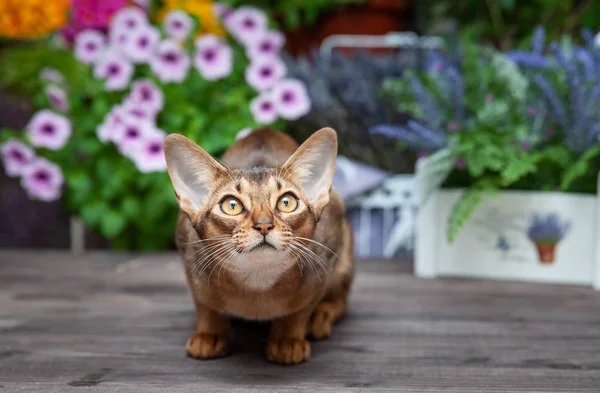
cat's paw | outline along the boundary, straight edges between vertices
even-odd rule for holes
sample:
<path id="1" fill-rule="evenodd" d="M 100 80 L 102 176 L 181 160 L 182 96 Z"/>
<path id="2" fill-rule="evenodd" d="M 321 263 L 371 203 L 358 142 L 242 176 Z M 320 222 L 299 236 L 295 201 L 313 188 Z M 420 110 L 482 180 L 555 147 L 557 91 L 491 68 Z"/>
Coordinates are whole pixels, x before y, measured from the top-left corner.
<path id="1" fill-rule="evenodd" d="M 282 338 L 284 339 L 269 341 L 267 348 L 267 357 L 270 362 L 289 365 L 301 363 L 310 359 L 310 343 L 304 339 L 300 339 Z"/>
<path id="2" fill-rule="evenodd" d="M 226 356 L 228 352 L 229 342 L 228 336 L 224 335 L 218 335 L 206 333 L 196 333 L 187 340 L 186 345 L 186 351 L 189 356 L 200 359 L 211 359 Z"/>
<path id="3" fill-rule="evenodd" d="M 324 339 L 330 336 L 334 325 L 337 319 L 339 318 L 343 311 L 340 302 L 323 302 L 318 305 L 313 313 L 310 329 L 312 336 L 316 339 Z"/>

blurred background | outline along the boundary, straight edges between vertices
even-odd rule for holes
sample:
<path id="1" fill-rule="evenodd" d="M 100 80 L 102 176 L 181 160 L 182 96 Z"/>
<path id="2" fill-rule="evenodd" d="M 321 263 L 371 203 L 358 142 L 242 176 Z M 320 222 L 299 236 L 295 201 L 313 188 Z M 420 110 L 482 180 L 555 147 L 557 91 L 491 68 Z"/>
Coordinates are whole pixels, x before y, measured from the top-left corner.
<path id="1" fill-rule="evenodd" d="M 276 127 L 301 141 L 323 125 L 337 129 L 341 144 L 335 183 L 347 202 L 349 216 L 358 236 L 358 255 L 410 258 L 414 244 L 414 223 L 418 202 L 415 194 L 414 175 L 416 159 L 450 151 L 452 159 L 441 165 L 439 184 L 446 187 L 597 193 L 600 76 L 595 37 L 600 28 L 600 0 L 233 0 L 218 2 L 203 0 L 1 0 L 0 5 L 0 138 L 2 157 L 0 176 L 0 248 L 93 248 L 146 251 L 171 249 L 177 209 L 162 155 L 162 140 L 167 133 L 183 133 L 217 156 L 250 129 L 265 126 Z M 453 217 L 468 220 L 468 200 Z"/>

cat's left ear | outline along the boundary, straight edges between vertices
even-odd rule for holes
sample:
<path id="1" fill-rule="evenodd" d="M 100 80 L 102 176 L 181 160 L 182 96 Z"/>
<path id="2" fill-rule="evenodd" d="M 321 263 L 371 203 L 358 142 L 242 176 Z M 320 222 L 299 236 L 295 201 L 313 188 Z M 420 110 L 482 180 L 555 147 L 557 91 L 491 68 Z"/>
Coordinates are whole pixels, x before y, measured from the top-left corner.
<path id="1" fill-rule="evenodd" d="M 297 184 L 302 187 L 305 194 L 309 199 L 314 210 L 319 214 L 328 202 L 336 165 L 337 147 L 337 134 L 332 128 L 322 128 L 306 140 L 286 162 L 283 166 L 281 173 L 285 173 Z"/>

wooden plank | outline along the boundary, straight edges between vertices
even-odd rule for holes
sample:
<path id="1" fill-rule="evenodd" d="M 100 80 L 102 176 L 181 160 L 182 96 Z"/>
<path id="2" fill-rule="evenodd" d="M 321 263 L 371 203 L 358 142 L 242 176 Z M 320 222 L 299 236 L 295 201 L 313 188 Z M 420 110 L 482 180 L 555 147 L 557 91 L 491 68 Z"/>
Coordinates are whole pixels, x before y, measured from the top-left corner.
<path id="1" fill-rule="evenodd" d="M 76 257 L 65 252 L 49 251 L 38 252 L 2 251 L 0 255 L 0 391 L 57 392 L 86 391 L 99 392 L 242 392 L 289 391 L 476 392 L 600 392 L 600 294 L 586 288 L 478 280 L 420 280 L 411 275 L 407 262 L 359 261 L 348 314 L 328 340 L 314 343 L 310 362 L 292 368 L 267 363 L 263 353 L 269 325 L 235 321 L 234 352 L 229 358 L 202 362 L 185 357 L 183 344 L 194 328 L 193 306 L 185 284 L 179 260 L 176 254 L 137 255 L 98 252 Z"/>

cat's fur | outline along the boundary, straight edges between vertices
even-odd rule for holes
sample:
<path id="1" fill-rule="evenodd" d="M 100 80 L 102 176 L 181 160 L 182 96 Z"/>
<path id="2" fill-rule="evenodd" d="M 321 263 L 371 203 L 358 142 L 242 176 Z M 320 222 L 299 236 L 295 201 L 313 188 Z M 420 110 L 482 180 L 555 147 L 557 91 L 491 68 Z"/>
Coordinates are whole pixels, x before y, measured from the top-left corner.
<path id="1" fill-rule="evenodd" d="M 232 145 L 225 153 L 221 164 L 190 140 L 180 135 L 169 135 L 164 143 L 169 174 L 173 183 L 181 211 L 177 227 L 176 242 L 181 254 L 197 312 L 197 332 L 187 340 L 186 349 L 190 356 L 203 359 L 223 356 L 228 353 L 230 341 L 230 315 L 252 320 L 273 320 L 267 347 L 267 356 L 270 361 L 286 364 L 295 364 L 310 359 L 310 343 L 306 340 L 308 333 L 319 340 L 331 334 L 333 323 L 345 313 L 347 296 L 353 277 L 352 232 L 344 216 L 343 201 L 331 188 L 337 151 L 337 134 L 327 127 L 315 133 L 300 148 L 290 136 L 270 129 L 256 130 Z M 293 193 L 299 200 L 297 211 L 286 213 L 276 209 L 278 199 L 287 192 Z M 228 216 L 219 204 L 228 196 L 236 197 L 247 209 L 236 216 Z M 271 244 L 251 249 L 263 241 Z"/>

